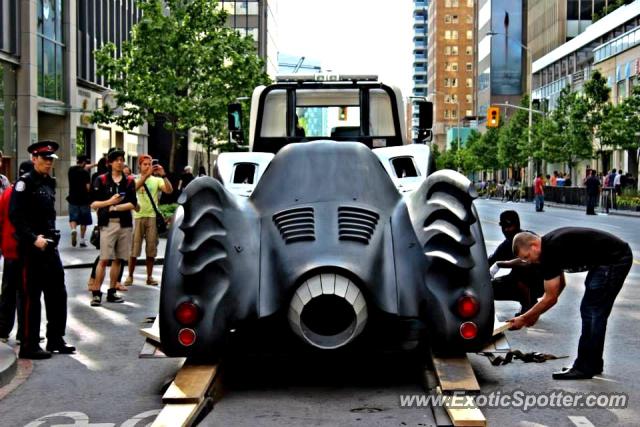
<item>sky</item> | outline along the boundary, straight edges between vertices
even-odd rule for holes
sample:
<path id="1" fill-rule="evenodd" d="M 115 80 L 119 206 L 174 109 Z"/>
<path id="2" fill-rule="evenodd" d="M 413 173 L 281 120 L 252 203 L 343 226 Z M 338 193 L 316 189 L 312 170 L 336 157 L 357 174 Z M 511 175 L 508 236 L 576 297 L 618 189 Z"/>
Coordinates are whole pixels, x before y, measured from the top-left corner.
<path id="1" fill-rule="evenodd" d="M 278 0 L 278 52 L 319 60 L 324 70 L 330 70 L 335 73 L 377 74 L 384 83 L 399 87 L 405 97 L 410 96 L 412 87 L 413 13 L 413 2 L 409 0 Z"/>

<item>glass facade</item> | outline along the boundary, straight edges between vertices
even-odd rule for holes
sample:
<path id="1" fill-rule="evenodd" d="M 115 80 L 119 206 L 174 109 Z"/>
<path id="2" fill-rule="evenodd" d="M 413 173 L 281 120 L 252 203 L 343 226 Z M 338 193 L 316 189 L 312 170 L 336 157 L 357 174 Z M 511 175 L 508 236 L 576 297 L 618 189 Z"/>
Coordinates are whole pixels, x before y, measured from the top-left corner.
<path id="1" fill-rule="evenodd" d="M 640 44 L 640 27 L 638 27 L 621 35 L 594 49 L 594 63 L 598 63 L 618 54 L 623 51 L 638 45 Z"/>
<path id="2" fill-rule="evenodd" d="M 96 73 L 96 66 L 92 51 L 99 49 L 108 42 L 114 43 L 116 47 L 116 55 L 120 56 L 123 42 L 129 39 L 131 28 L 141 19 L 141 13 L 137 7 L 135 0 L 97 0 L 93 1 L 77 1 L 77 75 L 80 80 L 104 86 L 104 79 Z"/>
<path id="3" fill-rule="evenodd" d="M 7 63 L 0 62 L 0 150 L 2 150 L 5 156 L 10 156 L 15 153 L 17 136 L 17 129 L 16 112 L 17 108 L 16 99 L 16 78 L 14 66 Z"/>
<path id="4" fill-rule="evenodd" d="M 0 51 L 14 55 L 18 53 L 18 0 L 0 0 Z"/>
<path id="5" fill-rule="evenodd" d="M 58 100 L 63 100 L 63 87 L 64 63 L 63 58 L 65 47 L 62 29 L 63 13 L 63 0 L 38 0 L 37 5 L 37 53 L 38 75 L 38 95 L 46 98 Z"/>
<path id="6" fill-rule="evenodd" d="M 236 29 L 244 36 L 252 36 L 256 42 L 260 42 L 259 20 L 260 22 L 260 9 L 258 0 L 237 0 L 233 1 L 225 0 L 219 0 L 222 7 L 229 15 L 228 22 L 229 26 Z"/>

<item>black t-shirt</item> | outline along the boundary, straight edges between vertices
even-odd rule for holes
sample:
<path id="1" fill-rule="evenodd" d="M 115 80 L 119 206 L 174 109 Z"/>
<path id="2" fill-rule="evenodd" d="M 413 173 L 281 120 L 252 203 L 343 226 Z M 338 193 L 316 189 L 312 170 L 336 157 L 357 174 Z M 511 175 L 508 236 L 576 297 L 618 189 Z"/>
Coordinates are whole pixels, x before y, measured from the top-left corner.
<path id="1" fill-rule="evenodd" d="M 90 194 L 87 189 L 87 185 L 90 184 L 90 173 L 81 166 L 77 165 L 71 167 L 68 172 L 69 186 L 69 194 L 66 201 L 73 205 L 88 205 L 90 202 Z"/>
<path id="2" fill-rule="evenodd" d="M 110 199 L 114 194 L 125 193 L 124 199 L 119 204 L 132 203 L 135 207 L 137 200 L 135 186 L 135 179 L 131 176 L 127 176 L 123 174 L 122 178 L 118 184 L 113 181 L 111 173 L 107 173 L 97 177 L 94 182 L 92 195 L 94 201 L 104 201 Z M 107 226 L 110 218 L 120 218 L 120 226 L 124 228 L 132 227 L 132 211 L 110 211 L 108 207 L 98 209 L 98 226 Z"/>
<path id="3" fill-rule="evenodd" d="M 194 179 L 194 175 L 191 173 L 183 173 L 182 175 L 181 173 L 180 180 L 182 181 L 181 185 L 181 189 L 183 189 Z"/>
<path id="4" fill-rule="evenodd" d="M 598 178 L 594 176 L 590 176 L 585 182 L 587 194 L 593 196 L 598 194 L 598 190 L 600 186 L 600 183 Z"/>
<path id="5" fill-rule="evenodd" d="M 552 231 L 544 235 L 541 239 L 541 263 L 544 279 L 549 280 L 559 276 L 563 270 L 569 272 L 576 272 L 589 270 L 598 266 L 613 264 L 619 262 L 622 257 L 632 255 L 627 243 L 613 235 L 603 231 L 588 228 L 574 227 L 563 227 Z"/>

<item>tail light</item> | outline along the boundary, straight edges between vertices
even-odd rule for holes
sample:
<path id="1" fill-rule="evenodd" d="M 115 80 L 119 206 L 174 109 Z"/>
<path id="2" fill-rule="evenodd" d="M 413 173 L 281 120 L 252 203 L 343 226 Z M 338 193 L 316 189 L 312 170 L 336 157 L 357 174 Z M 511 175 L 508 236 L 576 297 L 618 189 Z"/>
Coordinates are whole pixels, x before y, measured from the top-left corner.
<path id="1" fill-rule="evenodd" d="M 469 339 L 473 339 L 477 336 L 477 332 L 478 332 L 476 324 L 472 322 L 464 322 L 460 327 L 460 333 L 463 338 L 469 340 Z"/>
<path id="2" fill-rule="evenodd" d="M 197 305 L 191 302 L 184 302 L 179 304 L 175 311 L 175 317 L 179 323 L 185 326 L 192 326 L 198 321 L 199 317 L 199 310 Z"/>
<path id="3" fill-rule="evenodd" d="M 479 309 L 479 302 L 473 295 L 465 294 L 458 299 L 457 303 L 457 307 L 458 313 L 462 318 L 467 319 L 472 317 L 476 315 Z"/>
<path id="4" fill-rule="evenodd" d="M 179 331 L 178 336 L 178 340 L 182 345 L 186 347 L 190 346 L 194 344 L 196 339 L 196 334 L 194 330 L 189 328 L 184 328 Z"/>

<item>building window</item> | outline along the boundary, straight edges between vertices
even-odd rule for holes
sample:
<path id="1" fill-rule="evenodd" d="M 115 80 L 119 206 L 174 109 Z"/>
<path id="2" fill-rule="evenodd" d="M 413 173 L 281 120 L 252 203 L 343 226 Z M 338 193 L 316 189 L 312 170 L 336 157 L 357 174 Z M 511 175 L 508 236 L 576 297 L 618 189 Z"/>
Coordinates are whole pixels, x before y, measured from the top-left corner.
<path id="1" fill-rule="evenodd" d="M 14 0 L 4 1 L 0 0 L 0 51 L 4 51 L 13 54 L 18 54 L 18 48 L 17 44 L 18 40 L 18 0 Z"/>
<path id="2" fill-rule="evenodd" d="M 467 78 L 466 81 L 466 87 L 469 88 L 473 87 L 473 79 L 471 78 Z"/>
<path id="3" fill-rule="evenodd" d="M 456 30 L 446 30 L 445 33 L 445 39 L 450 40 L 457 40 L 458 38 L 458 31 Z"/>
<path id="4" fill-rule="evenodd" d="M 449 115 L 449 111 L 450 110 L 446 109 L 444 111 L 444 117 L 445 119 L 449 119 L 450 113 Z"/>
<path id="5" fill-rule="evenodd" d="M 451 15 L 445 15 L 444 20 L 445 23 L 452 23 Z"/>
<path id="6" fill-rule="evenodd" d="M 452 119 L 456 119 L 457 117 L 457 110 L 452 110 L 451 109 L 450 116 Z"/>
<path id="7" fill-rule="evenodd" d="M 459 3 L 458 0 L 445 0 L 445 7 L 451 8 L 452 7 L 459 7 Z"/>
<path id="8" fill-rule="evenodd" d="M 456 78 L 452 78 L 451 81 L 451 87 L 458 87 L 458 79 Z"/>
<path id="9" fill-rule="evenodd" d="M 445 71 L 458 71 L 458 63 L 456 62 L 450 62 L 452 63 L 446 62 L 445 65 Z"/>
<path id="10" fill-rule="evenodd" d="M 466 101 L 467 103 L 471 103 L 473 102 L 473 98 L 471 94 L 467 94 L 465 95 Z"/>
<path id="11" fill-rule="evenodd" d="M 474 0 L 467 0 L 467 7 L 473 8 L 474 6 Z"/>
<path id="12" fill-rule="evenodd" d="M 473 69 L 472 63 L 471 62 L 467 62 L 466 65 L 466 71 L 472 71 Z"/>
<path id="13" fill-rule="evenodd" d="M 469 24 L 473 24 L 473 17 L 470 15 L 466 15 L 465 18 L 465 23 Z"/>
<path id="14" fill-rule="evenodd" d="M 62 30 L 62 20 L 63 0 L 38 0 L 37 5 L 37 53 L 38 75 L 38 95 L 46 98 L 58 100 L 63 100 L 63 57 L 65 48 Z"/>
<path id="15" fill-rule="evenodd" d="M 466 36 L 467 40 L 473 40 L 473 31 L 471 30 L 467 30 L 466 32 Z"/>
<path id="16" fill-rule="evenodd" d="M 466 110 L 466 116 L 470 117 L 473 116 L 473 111 L 471 110 Z"/>
<path id="17" fill-rule="evenodd" d="M 444 81 L 444 86 L 446 87 L 450 87 L 451 85 L 450 80 L 449 78 L 445 78 Z"/>
<path id="18" fill-rule="evenodd" d="M 472 46 L 466 46 L 465 51 L 466 55 L 471 55 L 473 54 L 473 50 Z"/>

